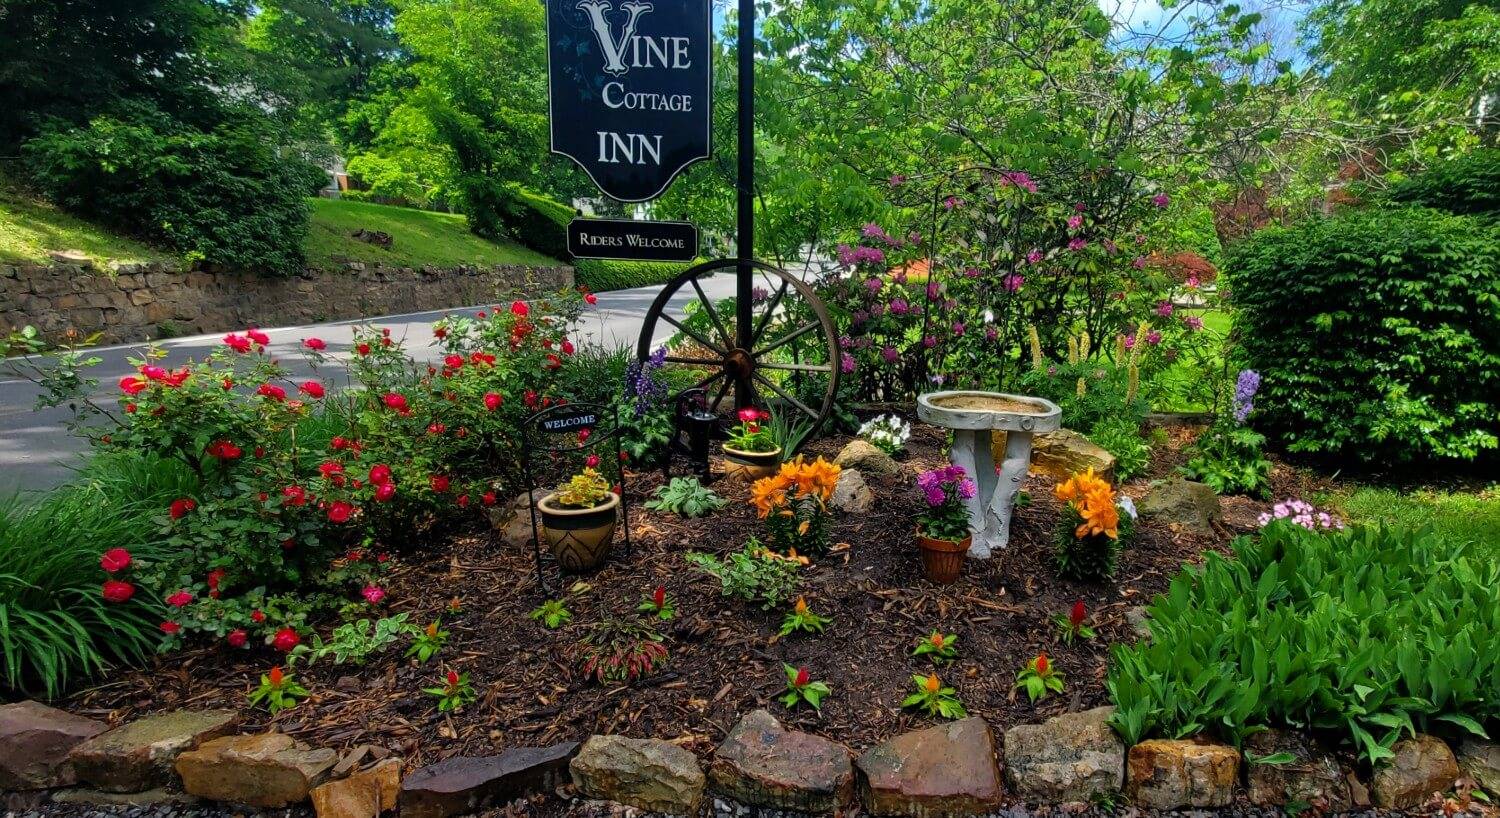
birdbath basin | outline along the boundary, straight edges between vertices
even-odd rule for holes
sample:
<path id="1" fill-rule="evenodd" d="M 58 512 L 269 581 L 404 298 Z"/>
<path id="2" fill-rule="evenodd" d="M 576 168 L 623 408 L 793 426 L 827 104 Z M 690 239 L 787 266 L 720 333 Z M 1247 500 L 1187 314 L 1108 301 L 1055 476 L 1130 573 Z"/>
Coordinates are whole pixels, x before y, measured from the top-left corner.
<path id="1" fill-rule="evenodd" d="M 1023 487 L 1035 434 L 1058 430 L 1061 424 L 1061 408 L 1043 398 L 982 391 L 942 391 L 918 396 L 918 417 L 924 422 L 954 430 L 954 442 L 950 451 L 950 460 L 974 478 L 978 489 L 974 498 L 967 501 L 973 538 L 968 556 L 985 559 L 1008 543 L 1012 513 L 1016 496 Z M 992 439 L 995 430 L 1007 432 L 1004 458 L 997 471 L 993 458 Z"/>

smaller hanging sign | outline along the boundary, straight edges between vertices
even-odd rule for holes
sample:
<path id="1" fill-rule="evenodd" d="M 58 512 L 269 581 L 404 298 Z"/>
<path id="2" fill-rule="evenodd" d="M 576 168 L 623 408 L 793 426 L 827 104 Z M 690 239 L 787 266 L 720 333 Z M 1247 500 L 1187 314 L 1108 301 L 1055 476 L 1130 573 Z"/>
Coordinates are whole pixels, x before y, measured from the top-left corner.
<path id="1" fill-rule="evenodd" d="M 584 429 L 592 429 L 600 424 L 598 406 L 590 404 L 578 404 L 558 407 L 536 415 L 532 418 L 538 432 L 549 433 L 574 432 Z"/>
<path id="2" fill-rule="evenodd" d="M 575 257 L 585 258 L 680 262 L 691 262 L 697 257 L 699 241 L 698 229 L 692 224 L 685 222 L 600 219 L 581 219 L 575 219 L 568 225 L 567 234 L 568 251 Z"/>

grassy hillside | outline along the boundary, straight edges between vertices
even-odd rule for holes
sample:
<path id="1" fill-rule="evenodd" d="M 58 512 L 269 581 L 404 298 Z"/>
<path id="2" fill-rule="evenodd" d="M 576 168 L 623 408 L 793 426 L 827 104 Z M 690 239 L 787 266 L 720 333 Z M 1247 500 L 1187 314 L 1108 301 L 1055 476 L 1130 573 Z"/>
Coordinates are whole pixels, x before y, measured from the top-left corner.
<path id="1" fill-rule="evenodd" d="M 378 262 L 403 266 L 474 264 L 481 265 L 508 264 L 551 265 L 559 262 L 517 244 L 492 242 L 469 233 L 463 215 L 438 213 L 382 205 L 341 200 L 311 199 L 312 219 L 305 246 L 309 264 L 320 267 L 336 267 L 345 261 Z M 46 204 L 0 188 L 0 262 L 47 262 L 49 250 L 79 250 L 100 262 L 134 262 L 172 259 L 174 254 L 111 233 L 101 227 L 63 213 Z M 394 238 L 390 250 L 352 239 L 349 234 L 359 229 L 387 232 Z"/>

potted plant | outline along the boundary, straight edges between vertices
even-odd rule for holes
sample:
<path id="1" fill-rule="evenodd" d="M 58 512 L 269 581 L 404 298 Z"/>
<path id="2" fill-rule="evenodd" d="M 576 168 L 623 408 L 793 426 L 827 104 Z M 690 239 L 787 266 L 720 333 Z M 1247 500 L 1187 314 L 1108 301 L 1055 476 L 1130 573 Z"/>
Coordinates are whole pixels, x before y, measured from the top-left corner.
<path id="1" fill-rule="evenodd" d="M 917 537 L 925 574 L 930 581 L 945 584 L 955 581 L 961 572 L 964 558 L 972 542 L 967 501 L 975 496 L 978 487 L 961 466 L 950 465 L 919 473 L 917 482 L 924 495 L 926 509 L 918 515 Z"/>
<path id="2" fill-rule="evenodd" d="M 608 554 L 617 522 L 617 510 L 621 499 L 611 490 L 607 479 L 593 468 L 586 468 L 537 502 L 537 509 L 542 521 L 542 532 L 550 551 L 564 571 L 578 572 L 592 570 L 600 565 Z"/>
<path id="3" fill-rule="evenodd" d="M 728 440 L 722 445 L 726 463 L 726 476 L 748 480 L 754 480 L 770 476 L 775 473 L 781 462 L 781 448 L 777 446 L 768 421 L 772 417 L 768 411 L 752 407 L 746 407 L 738 411 L 739 423 L 731 429 Z"/>

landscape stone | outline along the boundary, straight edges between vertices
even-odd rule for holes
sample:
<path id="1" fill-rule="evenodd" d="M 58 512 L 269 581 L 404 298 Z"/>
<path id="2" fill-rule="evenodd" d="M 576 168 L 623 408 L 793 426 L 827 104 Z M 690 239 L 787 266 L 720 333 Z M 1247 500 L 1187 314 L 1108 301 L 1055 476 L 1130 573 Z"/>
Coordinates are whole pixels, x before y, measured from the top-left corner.
<path id="1" fill-rule="evenodd" d="M 354 772 L 346 778 L 332 780 L 313 789 L 310 795 L 316 815 L 320 818 L 376 818 L 383 812 L 396 809 L 401 785 L 401 760 L 390 757 L 368 769 Z"/>
<path id="2" fill-rule="evenodd" d="M 607 736 L 595 735 L 588 740 L 569 764 L 574 784 L 584 796 L 612 801 L 641 809 L 676 815 L 696 815 L 705 786 L 705 778 L 693 754 L 680 746 L 657 739 L 633 739 L 612 735 Z"/>
<path id="3" fill-rule="evenodd" d="M 1149 613 L 1146 606 L 1133 606 L 1126 609 L 1124 617 L 1134 636 L 1144 639 L 1151 636 Z"/>
<path id="4" fill-rule="evenodd" d="M 1038 435 L 1034 438 L 1031 459 L 1031 471 L 1058 480 L 1065 480 L 1090 468 L 1105 481 L 1113 481 L 1116 458 L 1112 454 L 1087 439 L 1083 434 L 1067 429 L 1059 429 L 1053 432 Z M 998 447 L 997 461 L 1003 457 L 1005 443 L 1004 436 L 996 433 L 992 447 Z"/>
<path id="5" fill-rule="evenodd" d="M 29 700 L 0 706 L 0 790 L 24 790 L 53 788 L 73 785 L 77 780 L 74 768 L 68 758 L 69 751 L 83 741 L 105 731 L 108 726 L 102 722 L 79 716 Z"/>
<path id="6" fill-rule="evenodd" d="M 116 792 L 135 792 L 175 782 L 173 763 L 180 753 L 198 746 L 202 742 L 225 735 L 238 723 L 238 713 L 230 710 L 183 711 L 149 716 L 97 735 L 74 747 L 70 756 L 79 780 L 101 790 Z"/>
<path id="7" fill-rule="evenodd" d="M 1202 483 L 1189 481 L 1179 476 L 1154 485 L 1138 503 L 1138 511 L 1144 517 L 1154 518 L 1192 534 L 1211 537 L 1215 532 L 1213 523 L 1224 519 L 1219 498 L 1212 488 Z"/>
<path id="8" fill-rule="evenodd" d="M 1185 740 L 1168 740 L 1155 739 L 1145 741 L 1130 748 L 1127 759 L 1126 793 L 1138 806 L 1155 809 L 1177 809 L 1191 807 L 1220 807 L 1228 805 L 1232 799 L 1240 761 L 1240 754 L 1233 747 Z"/>
<path id="9" fill-rule="evenodd" d="M 892 457 L 865 440 L 855 439 L 844 446 L 835 458 L 835 463 L 845 469 L 852 469 L 880 475 L 893 475 L 899 473 L 900 467 Z"/>
<path id="10" fill-rule="evenodd" d="M 866 808 L 874 815 L 964 815 L 988 812 L 1000 803 L 1001 795 L 1000 773 L 995 752 L 995 743 L 988 725 L 981 718 L 972 717 L 942 725 L 899 735 L 869 750 L 858 758 L 859 784 Z"/>
<path id="11" fill-rule="evenodd" d="M 851 752 L 843 745 L 814 735 L 785 729 L 773 715 L 759 708 L 742 718 L 716 750 L 708 775 L 716 790 L 746 805 L 820 813 L 843 811 L 853 802 L 854 780 Z"/>
<path id="12" fill-rule="evenodd" d="M 1013 726 L 1003 736 L 1007 780 L 1014 792 L 1024 800 L 1036 803 L 1085 802 L 1120 791 L 1124 781 L 1125 746 L 1107 722 L 1115 708 L 1106 706 L 1078 713 L 1068 713 L 1049 719 L 1041 724 Z"/>
<path id="13" fill-rule="evenodd" d="M 1353 806 L 1346 773 L 1332 754 L 1319 748 L 1311 738 L 1300 732 L 1281 730 L 1267 730 L 1252 735 L 1245 743 L 1250 800 L 1257 805 L 1279 807 L 1296 802 L 1314 806 L 1320 814 L 1349 811 Z M 1285 764 L 1268 764 L 1251 761 L 1250 755 L 1262 757 L 1283 752 L 1292 754 L 1294 760 Z"/>
<path id="14" fill-rule="evenodd" d="M 58 803 L 105 807 L 152 807 L 164 805 L 188 805 L 198 803 L 198 798 L 186 793 L 171 791 L 161 787 L 157 787 L 139 792 L 131 793 L 115 793 L 83 788 L 63 789 L 51 793 L 51 800 Z"/>
<path id="15" fill-rule="evenodd" d="M 511 748 L 495 756 L 479 757 L 453 757 L 419 769 L 407 776 L 401 785 L 401 813 L 404 818 L 444 818 L 507 802 L 535 791 L 553 788 L 564 779 L 568 762 L 578 750 L 577 742 L 566 742 L 543 748 Z"/>
<path id="16" fill-rule="evenodd" d="M 322 781 L 337 761 L 337 753 L 330 749 L 313 749 L 282 733 L 227 736 L 205 742 L 198 749 L 182 752 L 175 764 L 185 792 L 210 800 L 268 808 L 284 807 L 307 800 L 312 788 Z"/>
<path id="17" fill-rule="evenodd" d="M 1456 759 L 1463 774 L 1474 780 L 1488 793 L 1500 793 L 1500 744 L 1467 738 L 1461 742 Z"/>
<path id="18" fill-rule="evenodd" d="M 1404 809 L 1419 806 L 1433 794 L 1450 789 L 1460 772 L 1456 758 L 1447 744 L 1433 736 L 1418 733 L 1415 737 L 1398 741 L 1392 749 L 1396 756 L 1375 771 L 1371 787 L 1374 803 L 1380 807 L 1390 809 Z"/>
<path id="19" fill-rule="evenodd" d="M 860 514 L 867 512 L 873 507 L 874 501 L 873 493 L 859 471 L 851 468 L 842 470 L 830 498 L 830 505 L 841 512 Z"/>
<path id="20" fill-rule="evenodd" d="M 530 512 L 530 496 L 539 502 L 550 490 L 538 488 L 529 493 L 522 492 L 504 504 L 496 506 L 489 510 L 491 524 L 502 545 L 514 548 L 530 548 L 534 534 Z M 536 525 L 541 526 L 540 517 Z"/>

